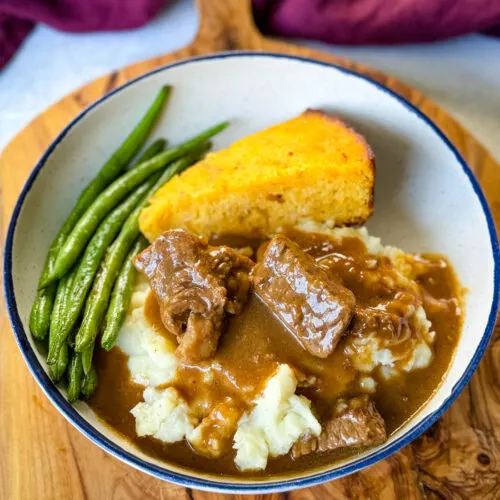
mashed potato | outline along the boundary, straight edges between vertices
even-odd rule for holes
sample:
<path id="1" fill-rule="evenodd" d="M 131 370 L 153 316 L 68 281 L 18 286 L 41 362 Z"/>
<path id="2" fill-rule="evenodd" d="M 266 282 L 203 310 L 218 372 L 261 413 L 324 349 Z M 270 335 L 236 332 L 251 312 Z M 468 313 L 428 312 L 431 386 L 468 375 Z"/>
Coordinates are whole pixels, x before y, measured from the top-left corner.
<path id="1" fill-rule="evenodd" d="M 174 388 L 168 388 L 159 392 L 155 387 L 171 382 L 175 376 L 178 364 L 175 354 L 175 346 L 170 343 L 151 326 L 147 320 L 144 313 L 145 302 L 150 289 L 146 279 L 139 279 L 132 296 L 130 309 L 118 335 L 117 345 L 123 352 L 129 356 L 128 366 L 133 382 L 146 387 L 143 394 L 144 402 L 136 405 L 131 411 L 136 421 L 136 431 L 138 436 L 144 436 L 149 435 L 168 443 L 179 441 L 192 431 L 197 422 L 192 415 L 187 404 Z"/>
<path id="2" fill-rule="evenodd" d="M 159 385 L 171 382 L 175 375 L 178 363 L 175 353 L 175 346 L 169 342 L 150 325 L 144 314 L 144 307 L 149 288 L 146 280 L 141 280 L 136 286 L 132 298 L 130 310 L 120 331 L 117 342 L 118 347 L 129 356 L 128 365 L 133 381 L 139 385 L 155 387 Z"/>
<path id="3" fill-rule="evenodd" d="M 149 387 L 143 392 L 144 402 L 136 405 L 131 411 L 136 420 L 136 431 L 138 436 L 144 436 L 148 435 L 167 443 L 173 443 L 181 440 L 192 432 L 196 423 L 196 419 L 192 416 L 189 408 L 185 400 L 181 397 L 176 389 L 171 387 L 160 391 Z"/>
<path id="4" fill-rule="evenodd" d="M 268 457 L 286 454 L 297 440 L 309 434 L 319 435 L 321 431 L 321 426 L 311 411 L 311 402 L 303 396 L 295 395 L 297 380 L 290 366 L 282 364 L 275 375 L 268 382 L 262 394 L 257 400 L 252 411 L 241 418 L 238 425 L 238 429 L 234 437 L 234 448 L 238 451 L 234 462 L 242 470 L 252 469 L 257 470 L 265 469 Z"/>

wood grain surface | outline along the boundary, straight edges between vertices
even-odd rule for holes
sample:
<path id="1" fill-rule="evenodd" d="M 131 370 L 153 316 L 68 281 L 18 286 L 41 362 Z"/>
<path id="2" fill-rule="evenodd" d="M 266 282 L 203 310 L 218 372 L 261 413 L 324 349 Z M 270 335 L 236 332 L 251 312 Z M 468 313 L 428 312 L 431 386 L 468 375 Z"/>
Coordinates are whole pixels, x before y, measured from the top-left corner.
<path id="1" fill-rule="evenodd" d="M 70 426 L 49 402 L 30 374 L 15 343 L 2 301 L 0 309 L 0 499 L 147 499 L 218 499 L 226 496 L 193 491 L 154 479 L 122 463 L 103 452 Z M 491 344 L 478 370 L 467 387 L 443 418 L 410 446 L 389 458 L 361 472 L 325 485 L 284 494 L 269 495 L 269 499 L 287 498 L 292 500 L 358 498 L 403 499 L 500 498 L 500 330 L 497 325 Z M 332 62 L 364 73 L 388 86 L 412 102 L 433 119 L 458 148 L 472 167 L 481 183 L 494 214 L 497 226 L 500 222 L 500 168 L 479 143 L 459 124 L 444 111 L 419 93 L 393 78 L 337 57 L 263 37 L 254 27 L 248 0 L 199 0 L 200 26 L 197 36 L 190 45 L 176 52 L 135 64 L 100 78 L 65 97 L 32 121 L 6 148 L 0 160 L 0 176 L 3 236 L 19 192 L 28 174 L 44 150 L 65 125 L 86 106 L 112 89 L 145 72 L 181 58 L 227 50 L 247 49 L 295 54 Z"/>

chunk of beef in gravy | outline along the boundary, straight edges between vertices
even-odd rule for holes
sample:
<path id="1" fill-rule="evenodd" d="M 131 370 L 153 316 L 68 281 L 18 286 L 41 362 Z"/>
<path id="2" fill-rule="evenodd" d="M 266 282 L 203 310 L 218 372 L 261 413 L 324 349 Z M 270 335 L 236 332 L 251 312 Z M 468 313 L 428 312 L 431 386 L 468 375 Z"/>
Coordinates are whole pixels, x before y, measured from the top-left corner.
<path id="1" fill-rule="evenodd" d="M 335 281 L 333 277 L 318 265 L 312 256 L 307 254 L 295 243 L 283 235 L 276 235 L 270 242 L 261 260 L 252 271 L 251 277 L 255 290 L 265 303 L 292 333 L 306 350 L 316 357 L 325 358 L 333 352 L 343 333 L 350 323 L 355 307 L 355 298 L 352 292 Z"/>
<path id="2" fill-rule="evenodd" d="M 387 439 L 387 435 L 384 421 L 367 395 L 363 395 L 349 400 L 341 399 L 337 400 L 333 413 L 330 417 L 322 426 L 322 431 L 319 437 L 311 436 L 296 443 L 292 449 L 292 457 L 296 458 L 316 452 L 324 452 L 347 447 L 359 447 L 379 444 Z"/>
<path id="3" fill-rule="evenodd" d="M 400 290 L 393 295 L 390 299 L 384 299 L 380 298 L 378 304 L 374 307 L 357 307 L 350 327 L 350 336 L 366 337 L 369 332 L 376 332 L 380 338 L 393 339 L 399 342 L 403 342 L 412 336 L 411 320 L 414 316 L 417 308 L 423 304 L 418 294 L 407 291 Z"/>
<path id="4" fill-rule="evenodd" d="M 181 360 L 192 362 L 211 357 L 216 350 L 221 331 L 224 313 L 239 314 L 246 302 L 250 286 L 248 274 L 254 264 L 251 260 L 226 246 L 216 247 L 209 246 L 206 240 L 183 230 L 171 230 L 162 234 L 153 243 L 134 259 L 134 266 L 149 278 L 151 287 L 159 304 L 162 322 L 168 330 L 177 336 L 179 346 L 176 353 Z"/>
<path id="5" fill-rule="evenodd" d="M 230 450 L 234 435 L 236 431 L 238 421 L 242 414 L 242 410 L 236 405 L 229 400 L 217 403 L 211 411 L 194 430 L 189 439 L 191 445 L 201 454 L 209 457 L 216 458 L 221 456 Z"/>

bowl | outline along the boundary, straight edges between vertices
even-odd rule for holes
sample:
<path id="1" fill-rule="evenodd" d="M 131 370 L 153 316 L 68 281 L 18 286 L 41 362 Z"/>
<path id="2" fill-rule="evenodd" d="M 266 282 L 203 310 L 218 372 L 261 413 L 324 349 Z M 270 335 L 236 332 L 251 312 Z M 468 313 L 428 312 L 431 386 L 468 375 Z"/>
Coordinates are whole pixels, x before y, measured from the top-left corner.
<path id="1" fill-rule="evenodd" d="M 334 479 L 359 470 L 387 457 L 412 441 L 440 417 L 461 392 L 481 359 L 493 329 L 499 300 L 500 262 L 498 243 L 491 214 L 484 196 L 471 170 L 451 143 L 427 117 L 404 99 L 367 77 L 330 64 L 296 57 L 251 52 L 215 55 L 182 61 L 153 71 L 115 90 L 87 108 L 64 129 L 44 154 L 29 177 L 16 204 L 8 230 L 5 252 L 4 279 L 8 310 L 16 339 L 31 372 L 54 405 L 79 431 L 110 454 L 153 476 L 192 488 L 235 493 L 268 493 L 309 486 Z M 272 477 L 256 480 L 228 478 L 192 472 L 148 457 L 100 422 L 85 403 L 69 404 L 64 393 L 49 380 L 45 361 L 29 334 L 28 319 L 38 280 L 49 244 L 67 216 L 79 193 L 141 116 L 159 87 L 168 83 L 174 86 L 173 98 L 154 133 L 176 143 L 221 120 L 231 120 L 231 126 L 214 140 L 214 148 L 221 148 L 250 133 L 297 115 L 307 108 L 321 108 L 339 115 L 366 136 L 376 155 L 377 171 L 374 215 L 367 224 L 371 233 L 382 238 L 383 243 L 399 246 L 407 251 L 445 253 L 449 258 L 467 292 L 463 330 L 452 364 L 441 385 L 429 401 L 384 444 L 322 469 L 287 477 Z"/>

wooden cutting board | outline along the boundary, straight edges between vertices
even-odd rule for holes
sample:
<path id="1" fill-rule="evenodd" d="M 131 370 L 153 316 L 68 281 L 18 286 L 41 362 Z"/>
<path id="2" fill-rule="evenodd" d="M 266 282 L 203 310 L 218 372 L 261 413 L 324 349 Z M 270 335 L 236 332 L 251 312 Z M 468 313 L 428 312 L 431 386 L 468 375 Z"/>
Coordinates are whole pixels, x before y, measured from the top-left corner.
<path id="1" fill-rule="evenodd" d="M 48 401 L 30 374 L 17 348 L 2 301 L 0 305 L 0 500 L 84 499 L 216 499 L 224 496 L 193 491 L 154 479 L 122 463 L 100 450 L 71 426 Z M 409 498 L 500 498 L 500 329 L 497 325 L 491 344 L 477 372 L 459 398 L 437 424 L 404 450 L 362 472 L 324 485 L 285 494 L 271 495 L 267 498 L 311 499 L 376 498 L 387 500 Z M 112 89 L 148 71 L 178 59 L 221 51 L 246 49 L 294 54 L 335 63 L 368 75 L 404 96 L 432 118 L 458 148 L 474 170 L 483 187 L 498 225 L 500 221 L 500 167 L 476 140 L 442 109 L 413 89 L 389 76 L 332 55 L 265 38 L 256 30 L 252 18 L 249 0 L 198 0 L 200 23 L 198 34 L 190 45 L 176 52 L 135 64 L 100 78 L 65 97 L 32 121 L 6 148 L 0 160 L 2 216 L 1 222 L 4 236 L 18 194 L 29 173 L 42 153 L 65 125 L 86 106 Z"/>

